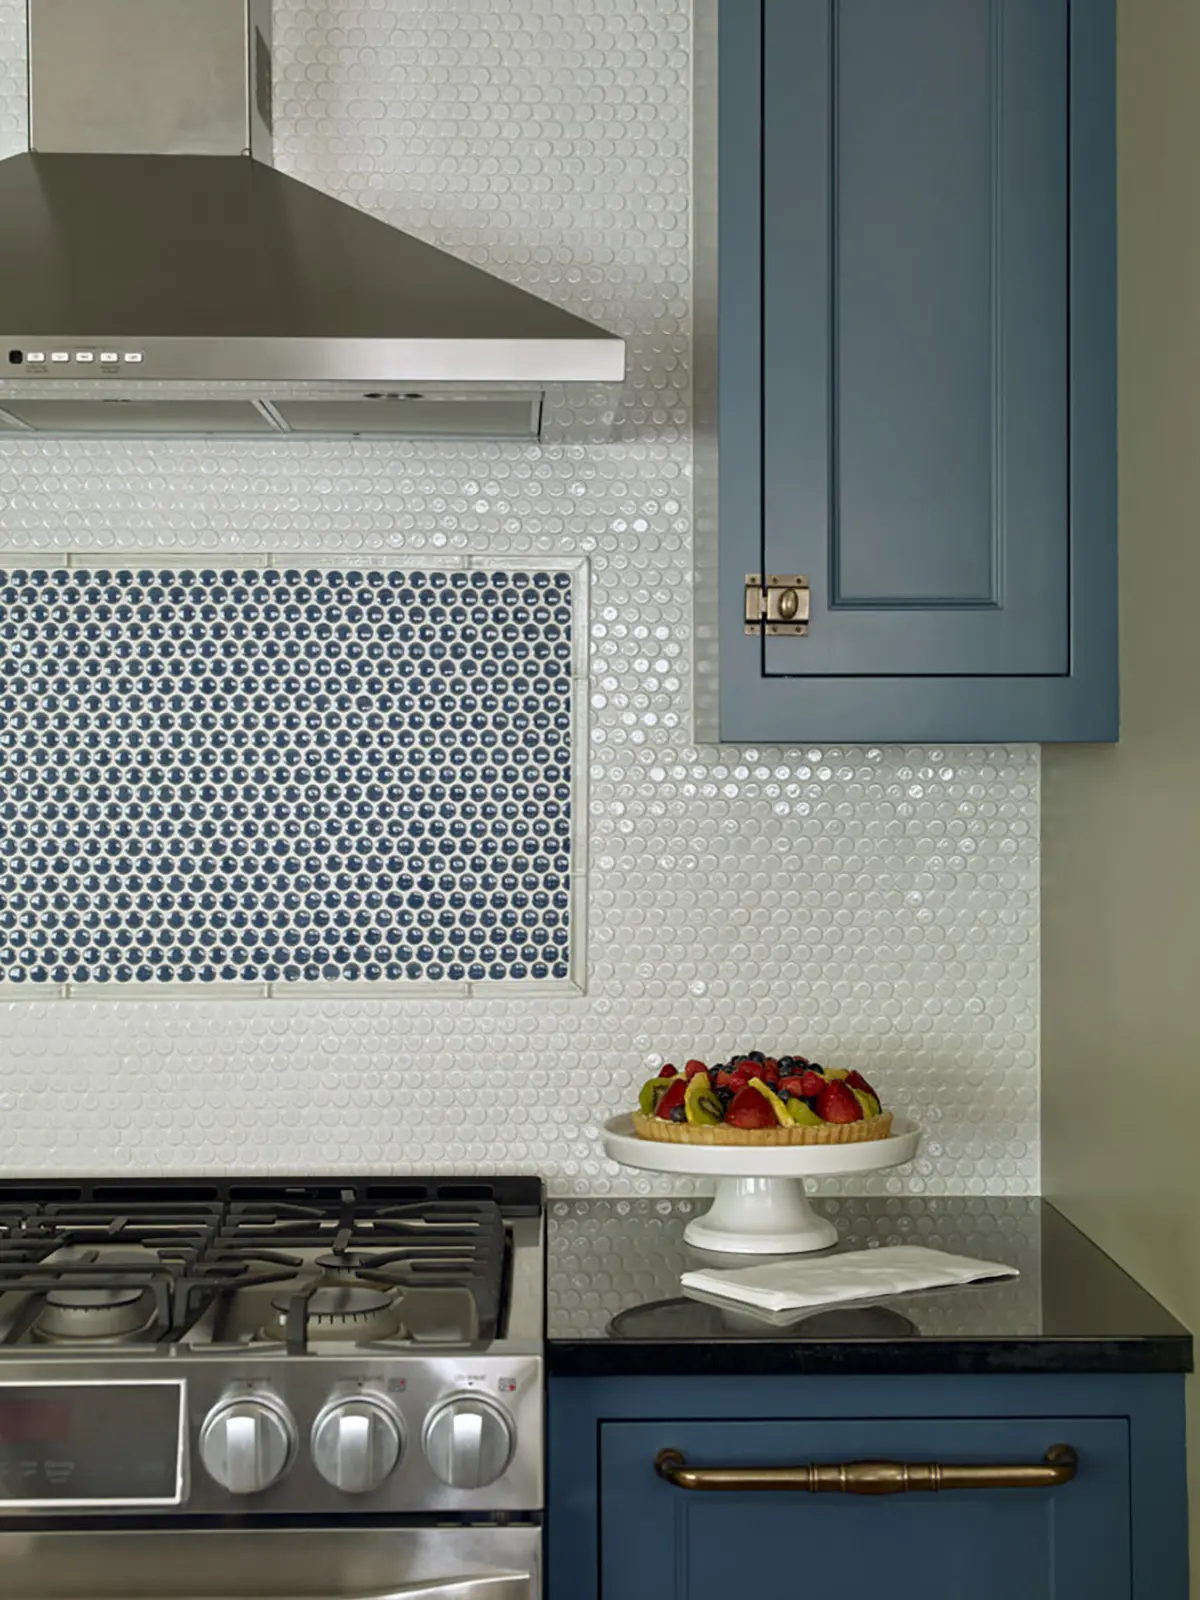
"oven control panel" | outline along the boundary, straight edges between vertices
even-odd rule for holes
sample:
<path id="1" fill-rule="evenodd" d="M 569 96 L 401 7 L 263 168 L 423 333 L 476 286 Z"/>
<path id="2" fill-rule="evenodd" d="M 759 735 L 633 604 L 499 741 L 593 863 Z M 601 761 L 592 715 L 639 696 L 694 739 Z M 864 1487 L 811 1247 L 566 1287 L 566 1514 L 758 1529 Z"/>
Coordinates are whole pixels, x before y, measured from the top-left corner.
<path id="1" fill-rule="evenodd" d="M 535 1511 L 542 1507 L 542 1364 L 539 1356 L 489 1354 L 374 1360 L 298 1356 L 259 1362 L 201 1356 L 137 1364 L 137 1369 L 170 1367 L 179 1377 L 141 1377 L 127 1360 L 87 1365 L 109 1376 L 0 1382 L 0 1514 L 87 1515 L 122 1511 L 188 1515 L 327 1514 L 332 1512 Z"/>
<path id="2" fill-rule="evenodd" d="M 0 1382 L 0 1504 L 4 1509 L 57 1510 L 107 1510 L 181 1506 L 185 1492 L 186 1387 L 182 1381 L 121 1382 L 117 1381 L 31 1385 Z"/>

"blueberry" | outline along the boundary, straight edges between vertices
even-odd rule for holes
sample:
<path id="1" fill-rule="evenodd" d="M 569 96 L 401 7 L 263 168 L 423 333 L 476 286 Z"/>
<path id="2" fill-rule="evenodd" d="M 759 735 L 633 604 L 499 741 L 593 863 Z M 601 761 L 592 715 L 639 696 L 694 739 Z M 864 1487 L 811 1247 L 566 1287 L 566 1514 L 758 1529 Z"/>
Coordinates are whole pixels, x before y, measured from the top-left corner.
<path id="1" fill-rule="evenodd" d="M 685 1105 L 679 1104 L 672 1108 L 669 1114 L 671 1121 L 678 1123 L 684 1123 L 687 1119 Z"/>
<path id="2" fill-rule="evenodd" d="M 763 1053 L 759 1051 L 752 1051 L 746 1053 L 745 1059 L 760 1063 L 764 1061 L 765 1057 Z"/>
<path id="3" fill-rule="evenodd" d="M 785 1103 L 789 1101 L 792 1097 L 792 1091 L 786 1088 L 779 1088 L 776 1092 L 779 1099 Z"/>
<path id="4" fill-rule="evenodd" d="M 817 1107 L 819 1096 L 814 1095 L 810 1096 L 800 1096 L 809 1109 L 815 1112 Z"/>
<path id="5" fill-rule="evenodd" d="M 735 1091 L 727 1087 L 725 1088 L 716 1088 L 712 1091 L 716 1097 L 723 1105 L 728 1106 L 732 1101 L 735 1096 Z"/>
<path id="6" fill-rule="evenodd" d="M 778 1064 L 781 1072 L 785 1069 L 792 1067 L 794 1064 L 794 1058 L 788 1054 L 778 1059 Z"/>

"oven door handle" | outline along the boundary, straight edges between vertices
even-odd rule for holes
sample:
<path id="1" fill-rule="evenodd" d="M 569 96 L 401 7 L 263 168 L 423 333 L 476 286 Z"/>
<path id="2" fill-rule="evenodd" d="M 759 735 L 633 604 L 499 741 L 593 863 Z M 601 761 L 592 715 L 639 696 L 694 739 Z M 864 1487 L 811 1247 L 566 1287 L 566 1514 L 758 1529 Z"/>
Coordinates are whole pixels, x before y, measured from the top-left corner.
<path id="1" fill-rule="evenodd" d="M 532 1600 L 537 1591 L 532 1574 L 510 1572 L 427 1580 L 362 1594 L 331 1594 L 319 1596 L 305 1596 L 302 1600 Z M 205 1596 L 202 1600 L 300 1600 L 299 1596 L 289 1593 L 259 1593 L 251 1594 Z M 163 1595 L 155 1600 L 178 1600 L 178 1597 Z"/>
<path id="2" fill-rule="evenodd" d="M 424 1580 L 384 1591 L 350 1597 L 350 1600 L 532 1600 L 536 1592 L 532 1575 L 527 1573 L 494 1573 L 476 1576 L 459 1576 L 442 1580 Z M 339 1596 L 329 1600 L 344 1600 Z"/>

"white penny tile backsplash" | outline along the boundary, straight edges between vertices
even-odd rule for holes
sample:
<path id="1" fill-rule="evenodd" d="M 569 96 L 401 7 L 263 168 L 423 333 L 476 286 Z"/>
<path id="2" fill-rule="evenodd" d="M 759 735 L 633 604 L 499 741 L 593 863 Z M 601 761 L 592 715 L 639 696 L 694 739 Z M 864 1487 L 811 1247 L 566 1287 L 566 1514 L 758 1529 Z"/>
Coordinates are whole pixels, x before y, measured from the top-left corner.
<path id="1" fill-rule="evenodd" d="M 685 0 L 390 0 L 316 8 L 286 0 L 275 15 L 277 163 L 285 169 L 625 336 L 631 370 L 613 443 L 596 447 L 364 443 L 4 440 L 0 445 L 0 554 L 158 554 L 169 568 L 203 555 L 237 559 L 278 552 L 345 570 L 364 558 L 506 562 L 530 569 L 586 558 L 590 636 L 586 763 L 586 994 L 493 991 L 414 998 L 22 1000 L 0 1006 L 0 1102 L 5 1172 L 534 1170 L 560 1194 L 651 1193 L 655 1181 L 611 1166 L 598 1153 L 597 1130 L 660 1060 L 790 1048 L 866 1071 L 890 1104 L 919 1118 L 928 1136 L 914 1165 L 853 1186 L 884 1192 L 1028 1193 L 1038 1188 L 1038 760 L 1035 748 L 733 748 L 692 743 L 690 445 L 688 420 L 690 8 Z M 0 155 L 24 147 L 24 5 L 0 0 Z"/>

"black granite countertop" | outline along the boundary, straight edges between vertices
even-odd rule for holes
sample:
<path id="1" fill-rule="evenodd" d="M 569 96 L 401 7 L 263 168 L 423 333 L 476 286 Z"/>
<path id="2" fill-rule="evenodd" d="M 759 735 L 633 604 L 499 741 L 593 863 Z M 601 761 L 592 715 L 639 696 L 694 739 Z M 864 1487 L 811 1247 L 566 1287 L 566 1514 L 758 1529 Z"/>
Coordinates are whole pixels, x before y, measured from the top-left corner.
<path id="1" fill-rule="evenodd" d="M 768 1258 L 718 1256 L 690 1248 L 682 1239 L 686 1223 L 709 1202 L 695 1199 L 599 1199 L 551 1202 L 548 1211 L 548 1366 L 551 1375 L 846 1374 L 1044 1372 L 1184 1372 L 1192 1369 L 1192 1337 L 1167 1311 L 1048 1203 L 1037 1199 L 946 1198 L 834 1199 L 817 1202 L 841 1230 L 840 1251 L 875 1245 L 918 1244 L 1015 1266 L 1020 1277 L 805 1313 L 800 1321 L 781 1327 L 744 1308 L 726 1308 L 682 1297 L 680 1272 L 700 1266 L 746 1266 Z"/>

